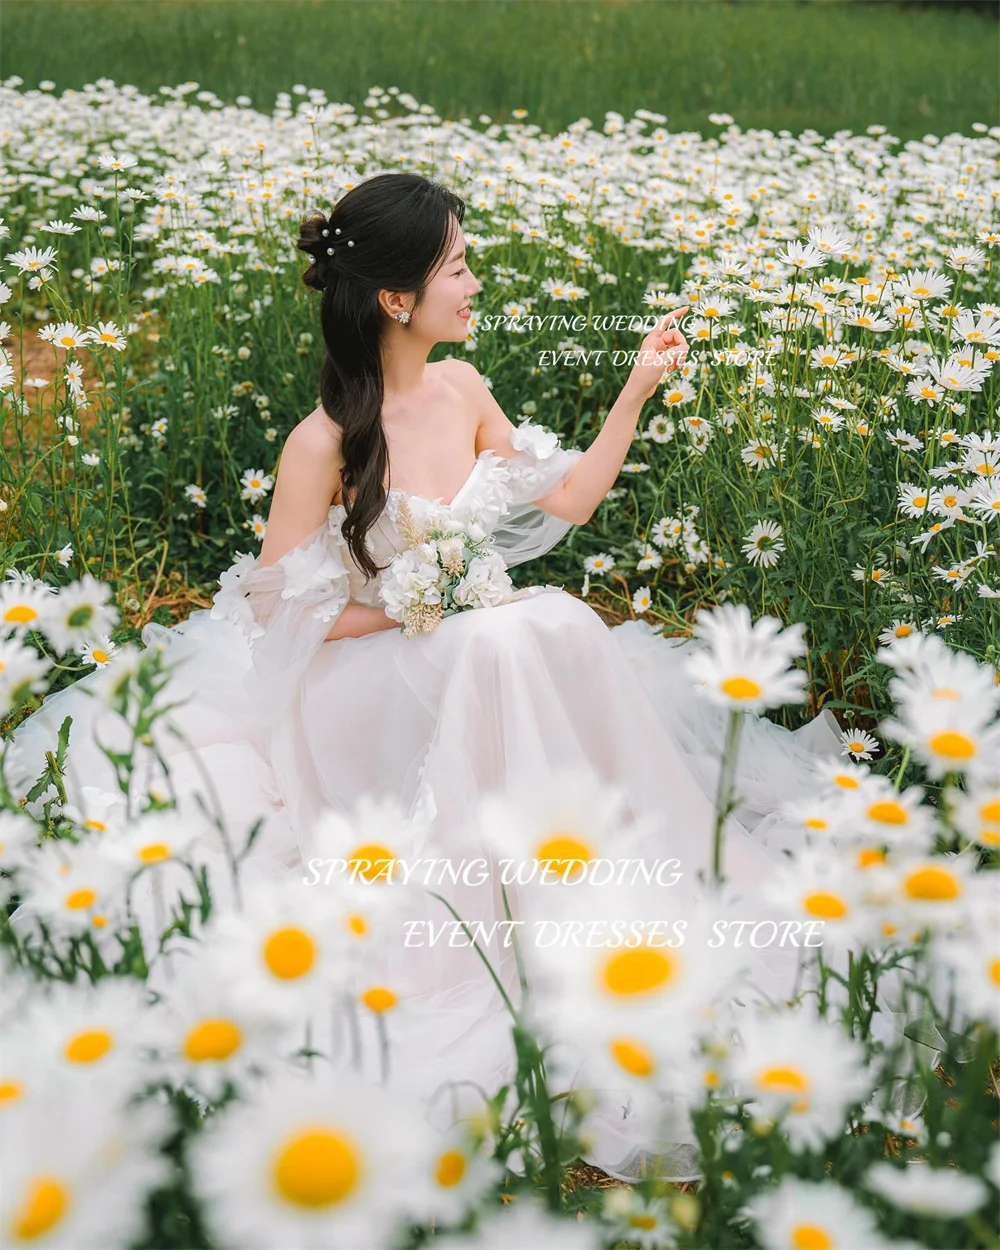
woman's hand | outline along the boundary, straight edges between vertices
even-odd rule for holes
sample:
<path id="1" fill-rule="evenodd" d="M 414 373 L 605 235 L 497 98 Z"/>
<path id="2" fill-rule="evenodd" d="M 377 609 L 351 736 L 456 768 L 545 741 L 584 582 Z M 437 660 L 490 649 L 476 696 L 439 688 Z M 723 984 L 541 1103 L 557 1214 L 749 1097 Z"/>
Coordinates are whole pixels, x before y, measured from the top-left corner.
<path id="1" fill-rule="evenodd" d="M 682 333 L 672 323 L 688 310 L 689 306 L 683 306 L 668 313 L 658 320 L 657 324 L 643 340 L 638 350 L 638 357 L 626 383 L 626 389 L 641 396 L 644 400 L 652 397 L 666 372 L 679 368 L 686 358 L 688 344 Z"/>

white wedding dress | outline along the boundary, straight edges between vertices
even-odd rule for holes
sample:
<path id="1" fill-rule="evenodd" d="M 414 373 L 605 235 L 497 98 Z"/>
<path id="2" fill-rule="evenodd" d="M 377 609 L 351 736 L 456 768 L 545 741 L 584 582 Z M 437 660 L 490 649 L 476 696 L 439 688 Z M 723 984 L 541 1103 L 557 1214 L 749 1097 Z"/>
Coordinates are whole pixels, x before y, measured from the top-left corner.
<path id="1" fill-rule="evenodd" d="M 379 604 L 379 581 L 359 572 L 339 531 L 345 509 L 336 504 L 323 525 L 272 567 L 244 554 L 222 575 L 214 606 L 171 628 L 148 624 L 141 639 L 178 666 L 169 691 L 187 701 L 170 715 L 185 737 L 162 741 L 181 808 L 209 784 L 233 845 L 241 847 L 256 816 L 267 818 L 245 867 L 262 876 L 304 875 L 317 819 L 327 809 L 348 813 L 364 794 L 393 795 L 427 832 L 419 854 L 459 860 L 484 856 L 473 819 L 480 795 L 496 788 L 522 793 L 566 767 L 582 767 L 623 788 L 632 818 L 653 820 L 642 853 L 664 859 L 676 855 L 689 882 L 710 862 L 715 793 L 726 715 L 698 694 L 682 663 L 688 643 L 662 638 L 641 620 L 610 628 L 584 601 L 553 585 L 528 586 L 504 604 L 449 615 L 429 634 L 405 638 L 401 629 L 326 641 L 332 622 L 348 601 Z M 409 1009 L 391 1022 L 392 1079 L 431 1096 L 447 1081 L 475 1081 L 490 1095 L 512 1074 L 509 1017 L 475 953 L 459 946 L 401 947 L 388 968 Z M 396 526 L 402 500 L 418 520 L 438 517 L 483 524 L 510 566 L 550 551 L 571 526 L 533 504 L 558 487 L 582 452 L 563 448 L 555 437 L 525 422 L 509 458 L 484 450 L 450 504 L 394 489 L 368 540 L 379 565 L 407 546 Z M 736 783 L 741 802 L 728 822 L 726 877 L 749 890 L 772 873 L 777 859 L 764 845 L 779 802 L 808 795 L 816 783 L 808 767 L 817 755 L 839 755 L 836 721 L 828 710 L 794 733 L 762 717 L 745 718 Z M 87 740 L 101 714 L 99 700 L 80 697 L 97 672 L 52 696 L 17 729 L 12 759 L 25 786 L 37 775 L 64 716 L 74 716 L 68 764 L 72 784 L 116 788 L 106 760 Z M 632 1178 L 655 1142 L 644 1141 L 620 1115 L 605 1118 L 588 1159 L 617 1177 Z M 459 885 L 439 887 L 466 921 L 504 919 L 499 890 Z M 665 1174 L 682 1180 L 695 1174 L 688 1143 L 678 1143 Z M 438 923 L 449 918 L 440 902 L 429 898 L 424 914 Z M 509 952 L 500 971 L 512 993 L 516 984 Z M 139 781 L 170 792 L 158 774 Z"/>

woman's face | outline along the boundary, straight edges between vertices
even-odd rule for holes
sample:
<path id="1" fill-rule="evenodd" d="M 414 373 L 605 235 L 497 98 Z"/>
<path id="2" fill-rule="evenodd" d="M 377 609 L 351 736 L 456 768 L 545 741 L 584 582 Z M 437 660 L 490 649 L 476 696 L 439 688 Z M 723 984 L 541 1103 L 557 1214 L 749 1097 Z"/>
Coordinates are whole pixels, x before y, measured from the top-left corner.
<path id="1" fill-rule="evenodd" d="M 444 341 L 464 342 L 470 331 L 470 300 L 480 289 L 480 284 L 471 271 L 466 258 L 466 245 L 461 228 L 456 221 L 444 260 L 425 287 L 424 297 L 413 313 L 409 325 L 403 328 L 419 334 L 433 343 Z"/>

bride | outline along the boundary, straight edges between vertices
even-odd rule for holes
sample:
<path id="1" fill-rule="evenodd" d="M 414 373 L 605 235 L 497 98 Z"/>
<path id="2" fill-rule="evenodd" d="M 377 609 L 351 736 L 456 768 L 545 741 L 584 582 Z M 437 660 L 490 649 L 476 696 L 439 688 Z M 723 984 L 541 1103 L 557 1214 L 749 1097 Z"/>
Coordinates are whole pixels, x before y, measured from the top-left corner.
<path id="1" fill-rule="evenodd" d="M 392 562 L 430 524 L 487 538 L 509 568 L 547 553 L 575 525 L 585 524 L 618 478 L 643 409 L 666 372 L 682 364 L 687 346 L 671 312 L 643 340 L 637 361 L 590 447 L 573 450 L 531 420 L 514 426 L 473 364 L 457 358 L 428 362 L 435 344 L 465 342 L 472 300 L 481 287 L 468 264 L 461 198 L 421 176 L 395 172 L 370 178 L 344 195 L 330 215 L 307 216 L 297 245 L 312 258 L 303 280 L 322 295 L 320 317 L 326 348 L 320 382 L 321 404 L 292 430 L 284 445 L 260 555 L 241 555 L 221 576 L 213 607 L 172 628 L 147 624 L 141 638 L 177 668 L 170 691 L 187 700 L 172 714 L 182 733 L 167 747 L 172 785 L 182 810 L 207 783 L 233 845 L 241 846 L 257 816 L 266 818 L 248 862 L 261 877 L 309 879 L 335 850 L 338 817 L 363 812 L 376 850 L 388 836 L 368 798 L 390 798 L 419 834 L 419 856 L 458 862 L 486 854 L 474 820 L 481 797 L 496 791 L 547 802 L 554 830 L 597 819 L 602 794 L 621 795 L 620 819 L 638 831 L 643 855 L 680 863 L 686 882 L 708 870 L 724 715 L 699 698 L 682 664 L 686 643 L 660 637 L 638 620 L 610 629 L 590 606 L 557 586 L 532 585 L 515 592 L 469 579 L 465 609 L 432 621 L 425 633 L 402 630 Z M 474 1082 L 490 1093 L 510 1077 L 510 1031 L 497 990 L 469 947 L 399 944 L 379 958 L 406 1011 L 392 1024 L 392 1077 L 433 1095 L 447 1080 Z M 807 791 L 810 760 L 841 751 L 834 719 L 828 711 L 794 733 L 760 717 L 747 717 L 737 779 L 741 803 L 727 825 L 727 879 L 749 887 L 774 869 L 760 836 L 779 801 Z M 38 761 L 67 713 L 74 717 L 68 771 L 80 783 L 115 788 L 103 756 L 90 745 L 99 700 L 80 698 L 91 677 L 51 697 L 16 730 L 19 759 Z M 494 889 L 459 879 L 439 888 L 456 914 L 469 923 L 502 919 L 507 902 Z M 629 1176 L 641 1143 L 610 1116 L 589 1158 L 617 1176 Z M 438 924 L 449 915 L 430 894 L 422 916 Z M 505 953 L 499 974 L 513 990 L 512 969 Z M 562 781 L 584 777 L 575 800 Z"/>

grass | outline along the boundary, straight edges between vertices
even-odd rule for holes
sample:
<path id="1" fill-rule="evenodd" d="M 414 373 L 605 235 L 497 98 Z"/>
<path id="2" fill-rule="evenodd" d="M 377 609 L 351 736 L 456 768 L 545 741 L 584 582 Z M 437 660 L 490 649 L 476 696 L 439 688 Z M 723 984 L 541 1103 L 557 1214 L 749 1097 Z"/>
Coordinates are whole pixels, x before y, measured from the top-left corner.
<path id="1" fill-rule="evenodd" d="M 518 106 L 528 109 L 529 120 L 551 132 L 584 115 L 601 125 L 606 109 L 630 115 L 638 106 L 665 113 L 672 130 L 707 130 L 707 113 L 728 110 L 742 127 L 859 131 L 878 121 L 906 140 L 1000 120 L 1000 23 L 970 11 L 919 10 L 839 0 L 602 0 L 119 0 L 5 0 L 0 11 L 3 76 L 19 75 L 29 87 L 51 78 L 60 92 L 105 77 L 150 92 L 192 80 L 229 102 L 246 93 L 256 107 L 269 112 L 278 93 L 300 83 L 360 108 L 370 85 L 399 86 L 448 117 L 487 115 L 504 122 Z"/>

